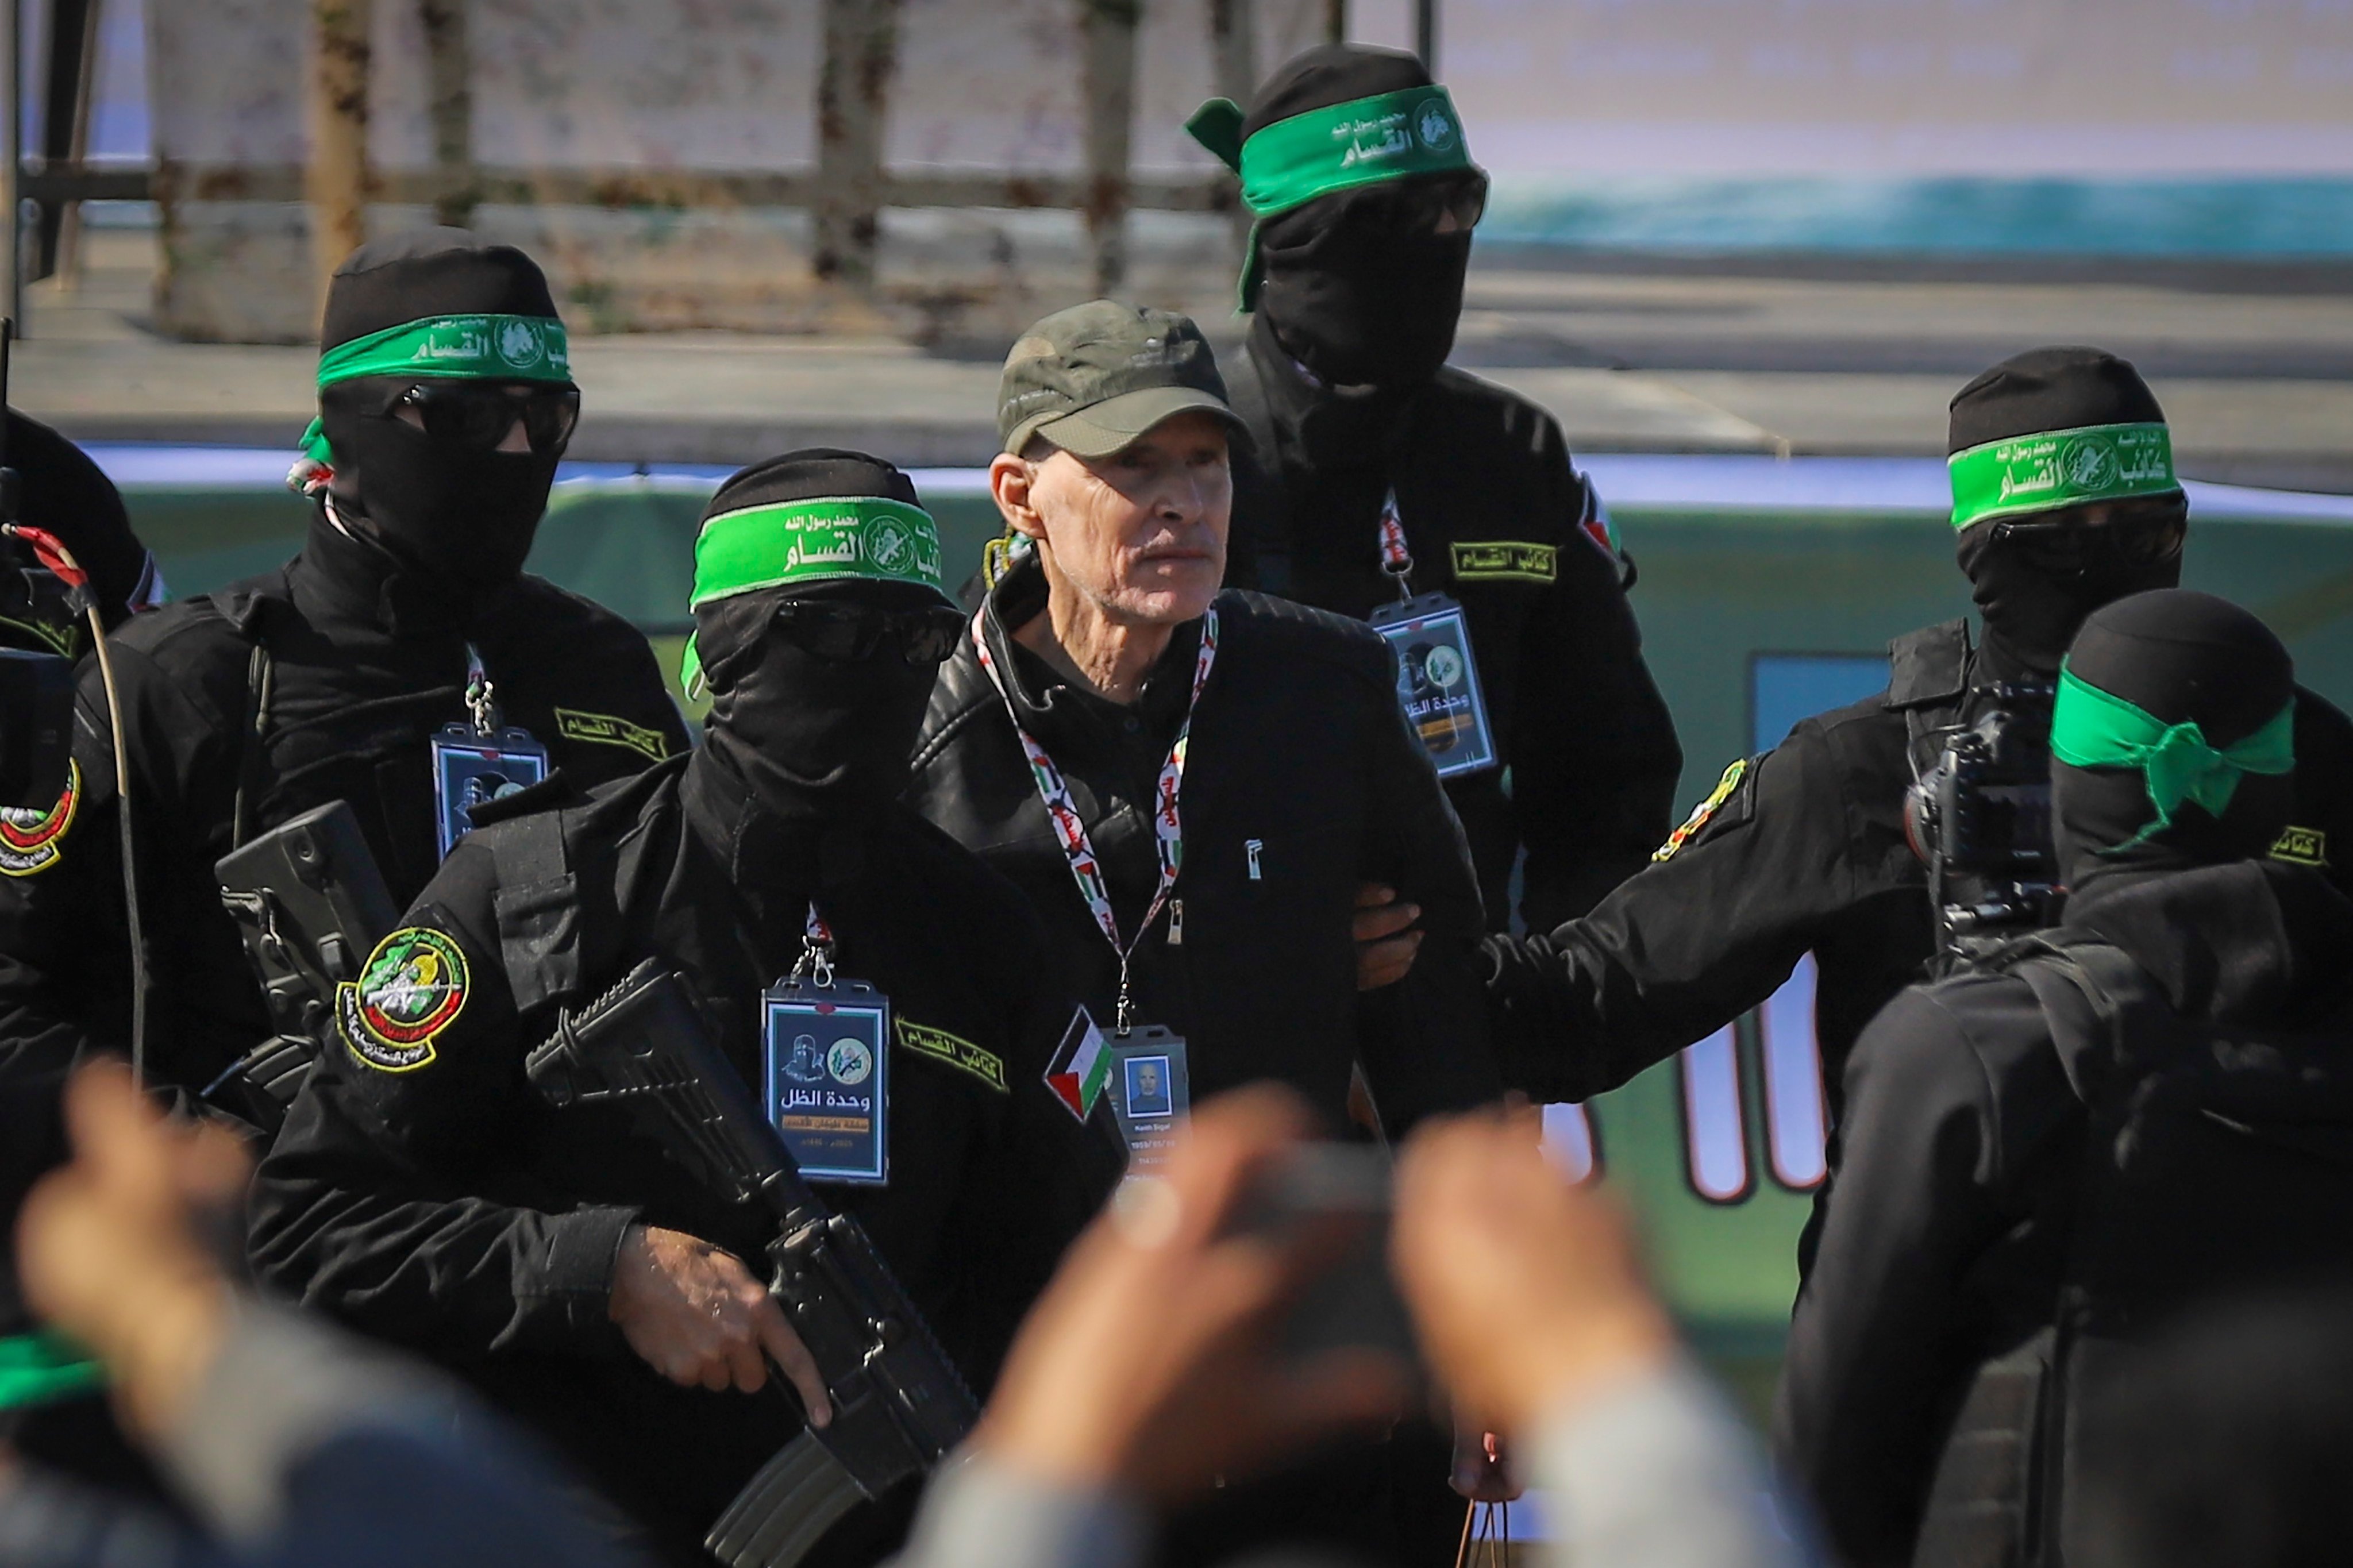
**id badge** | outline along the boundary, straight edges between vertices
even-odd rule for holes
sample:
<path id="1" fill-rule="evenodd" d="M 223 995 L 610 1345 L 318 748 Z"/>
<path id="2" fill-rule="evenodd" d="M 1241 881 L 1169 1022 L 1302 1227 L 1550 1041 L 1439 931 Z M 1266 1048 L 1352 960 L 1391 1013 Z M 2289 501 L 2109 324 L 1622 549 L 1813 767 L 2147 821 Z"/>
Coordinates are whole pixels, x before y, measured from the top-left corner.
<path id="1" fill-rule="evenodd" d="M 1129 1153 L 1128 1174 L 1154 1174 L 1166 1164 L 1174 1144 L 1176 1123 L 1190 1110 L 1186 1040 L 1162 1026 L 1139 1026 L 1124 1037 L 1104 1036 L 1113 1058 L 1109 1082 L 1116 1118 Z"/>
<path id="2" fill-rule="evenodd" d="M 786 980 L 764 992 L 764 1093 L 767 1115 L 791 1151 L 806 1180 L 877 1186 L 887 1184 L 889 1172 L 887 1130 L 890 1008 L 887 996 L 862 982 L 837 978 L 829 986 Z"/>
<path id="3" fill-rule="evenodd" d="M 1496 755 L 1462 606 L 1446 595 L 1426 595 L 1374 612 L 1369 622 L 1396 650 L 1398 660 L 1398 688 L 1402 705 L 1441 778 L 1450 778 L 1494 766 Z"/>
<path id="4" fill-rule="evenodd" d="M 445 859 L 459 838 L 472 828 L 472 808 L 542 782 L 549 773 L 548 750 L 525 730 L 510 726 L 486 737 L 464 723 L 449 723 L 430 738 L 436 795 L 438 854 Z"/>

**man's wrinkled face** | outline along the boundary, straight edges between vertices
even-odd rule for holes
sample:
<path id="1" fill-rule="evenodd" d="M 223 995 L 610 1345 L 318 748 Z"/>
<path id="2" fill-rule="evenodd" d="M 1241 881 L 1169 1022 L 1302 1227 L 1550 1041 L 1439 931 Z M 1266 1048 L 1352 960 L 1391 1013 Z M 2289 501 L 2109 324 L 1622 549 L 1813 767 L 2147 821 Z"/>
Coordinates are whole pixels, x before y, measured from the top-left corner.
<path id="1" fill-rule="evenodd" d="M 1060 449 L 1028 465 L 1027 504 L 1013 513 L 1014 527 L 1036 540 L 1050 579 L 1090 600 L 1114 621 L 1176 625 L 1201 616 L 1222 584 L 1232 499 L 1226 425 L 1211 415 L 1191 412 L 1166 419 L 1108 458 L 1084 458 Z"/>

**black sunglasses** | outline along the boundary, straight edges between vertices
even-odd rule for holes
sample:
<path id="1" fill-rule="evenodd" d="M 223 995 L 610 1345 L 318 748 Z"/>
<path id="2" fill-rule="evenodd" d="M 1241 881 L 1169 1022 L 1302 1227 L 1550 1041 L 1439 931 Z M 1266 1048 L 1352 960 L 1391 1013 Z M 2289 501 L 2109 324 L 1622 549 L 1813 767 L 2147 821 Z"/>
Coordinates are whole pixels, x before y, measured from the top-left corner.
<path id="1" fill-rule="evenodd" d="M 2040 571 L 2070 574 L 2109 563 L 2138 567 L 2153 566 L 2179 556 L 2187 542 L 2187 508 L 2177 506 L 2158 510 L 2143 510 L 2094 524 L 2072 517 L 2037 521 L 2002 521 L 1993 524 L 1992 540 L 2015 550 L 2025 562 Z"/>
<path id="2" fill-rule="evenodd" d="M 888 644 L 911 666 L 937 665 L 950 656 L 969 624 L 962 612 L 946 605 L 909 610 L 887 610 L 838 601 L 796 600 L 780 605 L 774 618 L 781 633 L 802 649 L 828 662 L 847 664 L 867 660 Z"/>
<path id="3" fill-rule="evenodd" d="M 501 384 L 438 380 L 413 384 L 396 396 L 387 411 L 405 406 L 416 409 L 427 437 L 472 450 L 493 451 L 520 420 L 533 452 L 543 455 L 563 451 L 576 427 L 580 408 L 580 390 L 568 385 L 535 385 L 521 391 Z"/>
<path id="4" fill-rule="evenodd" d="M 1361 199 L 1345 209 L 1345 222 L 1358 228 L 1399 234 L 1434 234 L 1441 232 L 1470 232 L 1482 217 L 1490 183 L 1482 173 L 1467 172 L 1447 175 L 1400 180 L 1360 194 Z"/>

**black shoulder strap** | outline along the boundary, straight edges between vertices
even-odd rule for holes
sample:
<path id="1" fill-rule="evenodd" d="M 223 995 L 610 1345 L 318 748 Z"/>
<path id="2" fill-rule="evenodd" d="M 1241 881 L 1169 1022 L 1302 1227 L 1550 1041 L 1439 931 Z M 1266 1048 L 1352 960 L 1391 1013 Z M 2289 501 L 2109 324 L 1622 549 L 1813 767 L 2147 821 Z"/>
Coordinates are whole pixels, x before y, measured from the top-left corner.
<path id="1" fill-rule="evenodd" d="M 267 742 L 274 688 L 274 665 L 265 628 L 272 605 L 291 600 L 290 585 L 283 568 L 231 584 L 212 595 L 226 620 L 251 644 L 248 670 L 246 708 L 238 736 L 237 784 L 234 798 L 231 847 L 241 847 L 251 837 L 266 780 Z"/>
<path id="2" fill-rule="evenodd" d="M 497 886 L 493 900 L 502 960 L 519 1012 L 526 1012 L 554 998 L 578 995 L 591 969 L 579 879 L 572 865 L 565 828 L 568 813 L 545 809 L 501 822 L 483 831 L 493 854 Z"/>
<path id="3" fill-rule="evenodd" d="M 1907 750 L 1915 779 L 1935 762 L 1941 734 L 1959 719 L 1967 691 L 1971 647 L 1967 618 L 1958 618 L 1906 634 L 1889 642 L 1891 674 L 1885 706 L 1904 713 L 1907 730 Z"/>

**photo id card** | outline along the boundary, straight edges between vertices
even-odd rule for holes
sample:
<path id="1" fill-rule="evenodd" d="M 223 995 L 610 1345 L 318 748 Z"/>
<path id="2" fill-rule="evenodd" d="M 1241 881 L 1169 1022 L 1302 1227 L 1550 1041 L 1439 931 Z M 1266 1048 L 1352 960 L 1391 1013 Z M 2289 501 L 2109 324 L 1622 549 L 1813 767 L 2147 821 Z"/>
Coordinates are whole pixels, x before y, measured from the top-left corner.
<path id="1" fill-rule="evenodd" d="M 1493 767 L 1497 758 L 1461 605 L 1442 595 L 1428 595 L 1376 611 L 1369 623 L 1391 644 L 1398 658 L 1398 689 L 1404 710 L 1443 779 Z"/>
<path id="2" fill-rule="evenodd" d="M 887 1185 L 889 1172 L 887 1131 L 890 1011 L 888 998 L 865 983 L 839 979 L 828 986 L 785 981 L 763 993 L 764 1095 L 767 1114 L 794 1155 L 803 1177 L 810 1182 Z"/>
<path id="3" fill-rule="evenodd" d="M 487 738 L 462 722 L 444 726 L 430 741 L 436 793 L 438 854 L 445 859 L 459 837 L 472 828 L 471 809 L 543 781 L 550 770 L 547 749 L 525 730 L 510 726 Z"/>
<path id="4" fill-rule="evenodd" d="M 1165 1164 L 1173 1147 L 1176 1122 L 1190 1110 L 1186 1041 L 1161 1026 L 1142 1026 L 1124 1036 L 1104 1036 L 1113 1058 L 1109 1081 L 1116 1119 L 1129 1152 L 1128 1174 L 1151 1174 Z"/>

